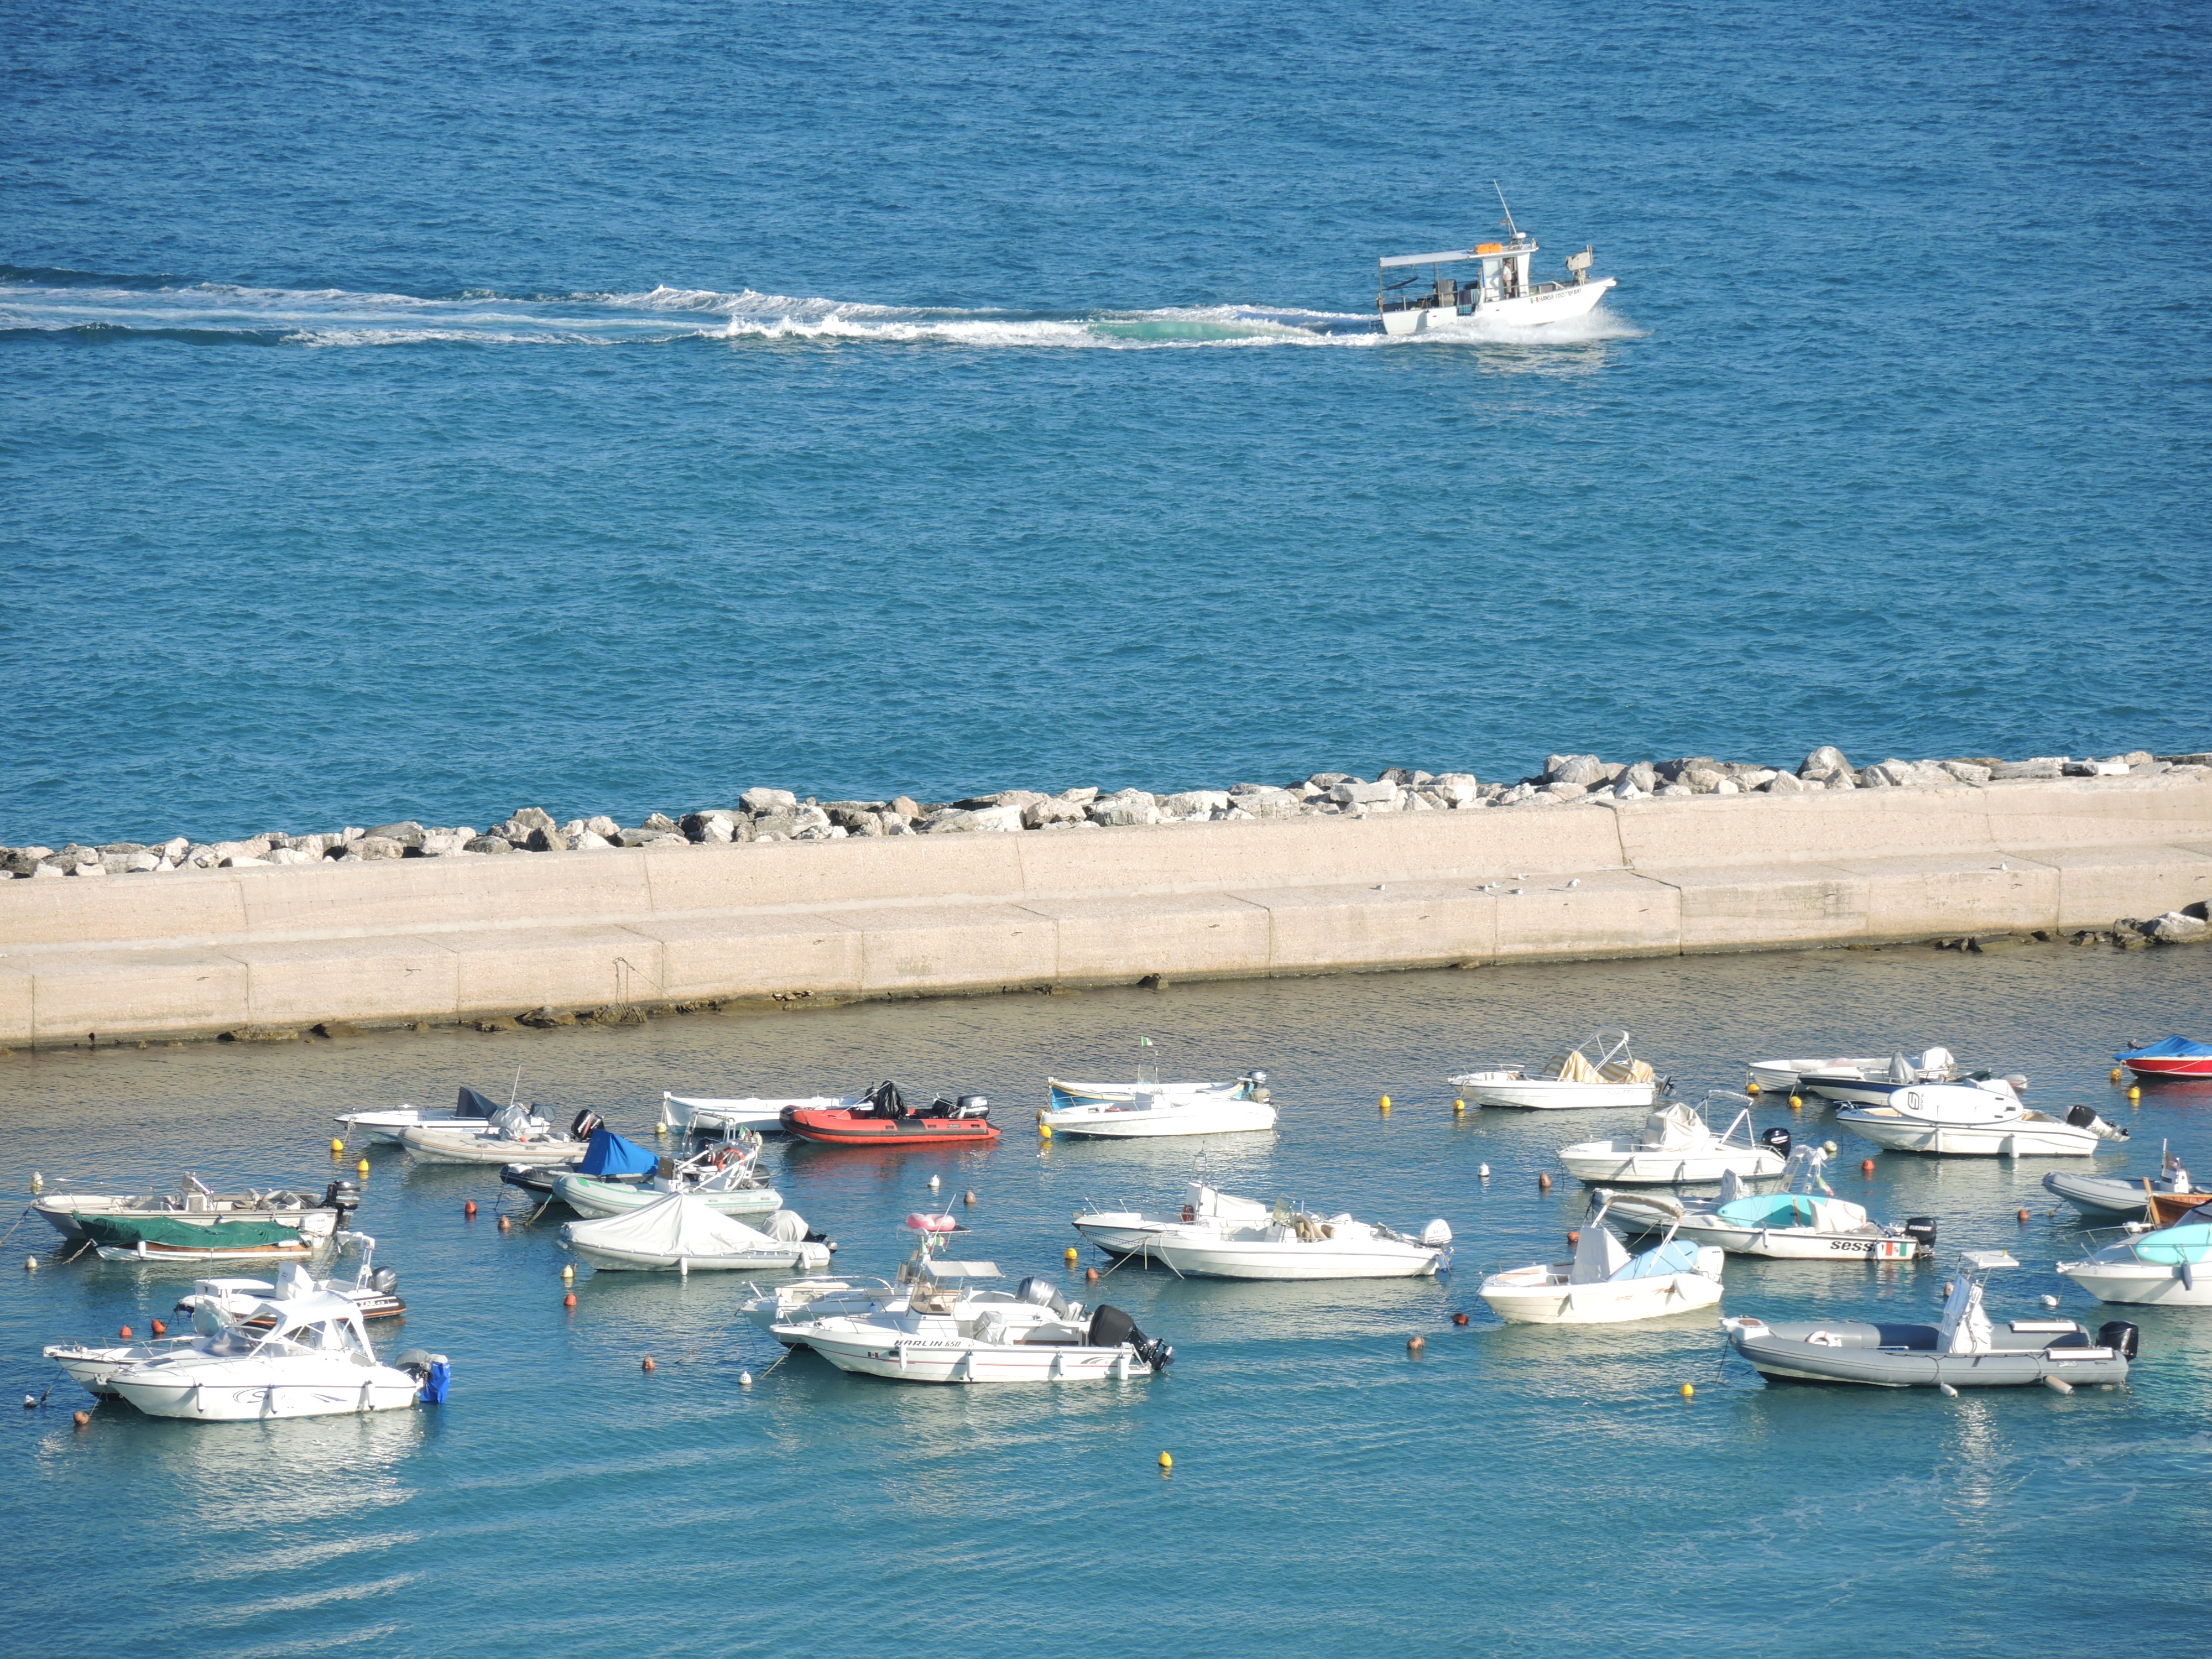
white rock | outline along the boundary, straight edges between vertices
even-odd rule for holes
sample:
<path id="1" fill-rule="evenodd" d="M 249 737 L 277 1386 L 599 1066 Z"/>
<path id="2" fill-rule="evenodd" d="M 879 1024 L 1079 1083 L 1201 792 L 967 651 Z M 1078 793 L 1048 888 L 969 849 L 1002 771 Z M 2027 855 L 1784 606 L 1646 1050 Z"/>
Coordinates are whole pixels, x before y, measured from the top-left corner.
<path id="1" fill-rule="evenodd" d="M 1227 811 L 1231 797 L 1225 791 L 1191 790 L 1159 798 L 1158 805 L 1164 817 L 1209 817 L 1217 811 Z"/>
<path id="2" fill-rule="evenodd" d="M 62 878 L 66 873 L 56 865 L 42 862 L 33 867 L 30 878 L 33 879 Z"/>
<path id="3" fill-rule="evenodd" d="M 798 805 L 798 798 L 793 791 L 761 787 L 746 789 L 740 796 L 740 804 L 750 812 L 757 813 L 776 810 L 793 808 Z"/>
<path id="4" fill-rule="evenodd" d="M 162 861 L 159 856 L 150 851 L 143 851 L 129 855 L 126 860 L 126 868 L 131 872 L 150 872 L 158 868 Z"/>
<path id="5" fill-rule="evenodd" d="M 107 872 L 103 864 L 95 860 L 89 863 L 80 863 L 69 873 L 75 877 L 82 878 L 92 877 L 105 878 Z"/>
<path id="6" fill-rule="evenodd" d="M 1341 806 L 1395 807 L 1400 792 L 1396 785 L 1383 782 L 1361 783 L 1346 781 L 1334 785 L 1328 793 L 1331 799 Z"/>
<path id="7" fill-rule="evenodd" d="M 610 839 L 587 827 L 576 836 L 573 845 L 578 850 L 591 850 L 609 848 L 613 844 Z"/>

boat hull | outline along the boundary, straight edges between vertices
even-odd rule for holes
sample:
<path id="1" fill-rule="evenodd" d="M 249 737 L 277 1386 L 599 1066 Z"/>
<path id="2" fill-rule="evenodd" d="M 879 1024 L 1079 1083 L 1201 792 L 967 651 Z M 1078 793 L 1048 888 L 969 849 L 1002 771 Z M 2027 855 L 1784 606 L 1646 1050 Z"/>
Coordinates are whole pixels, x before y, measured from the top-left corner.
<path id="1" fill-rule="evenodd" d="M 2100 1302 L 2114 1304 L 2212 1308 L 2212 1266 L 2201 1273 L 2165 1264 L 2136 1261 L 2090 1261 L 2057 1263 L 2055 1269 Z"/>
<path id="2" fill-rule="evenodd" d="M 1565 1274 L 1547 1268 L 1518 1269 L 1486 1279 L 1479 1294 L 1502 1319 L 1516 1323 L 1573 1325 L 1630 1322 L 1662 1317 L 1717 1305 L 1723 1294 L 1721 1283 L 1701 1273 L 1682 1273 L 1576 1285 L 1565 1282 Z"/>
<path id="3" fill-rule="evenodd" d="M 666 1191 L 644 1183 L 625 1183 L 572 1174 L 561 1174 L 553 1178 L 552 1194 L 580 1215 L 588 1218 L 601 1218 L 641 1210 L 668 1196 Z M 732 1216 L 766 1215 L 781 1208 L 781 1195 L 776 1188 L 762 1188 L 696 1192 L 692 1194 L 717 1212 Z"/>
<path id="4" fill-rule="evenodd" d="M 1588 1183 L 1612 1185 L 1672 1185 L 1715 1182 L 1730 1170 L 1745 1178 L 1766 1178 L 1782 1174 L 1785 1159 L 1764 1147 L 1739 1147 L 1723 1152 L 1620 1151 L 1609 1146 L 1604 1151 L 1568 1147 L 1557 1155 L 1561 1167 L 1569 1176 Z"/>
<path id="5" fill-rule="evenodd" d="M 570 1164 L 580 1158 L 586 1149 L 585 1143 L 562 1138 L 536 1141 L 520 1141 L 493 1134 L 464 1135 L 420 1126 L 399 1129 L 397 1140 L 416 1156 L 428 1162 L 469 1165 L 502 1165 L 512 1164 L 541 1166 Z"/>
<path id="6" fill-rule="evenodd" d="M 2150 1202 L 2141 1183 L 2110 1178 L 2079 1175 L 2055 1170 L 2044 1176 L 2042 1187 L 2088 1219 L 2116 1222 L 2142 1218 Z"/>
<path id="7" fill-rule="evenodd" d="M 683 1273 L 713 1271 L 781 1271 L 798 1266 L 803 1251 L 798 1245 L 774 1250 L 752 1250 L 709 1257 L 667 1255 L 655 1253 L 627 1251 L 569 1240 L 569 1247 L 589 1265 L 604 1271 L 670 1271 Z"/>
<path id="8" fill-rule="evenodd" d="M 1145 1260 L 1160 1261 L 1184 1276 L 1275 1281 L 1384 1279 L 1434 1276 L 1443 1252 L 1422 1246 L 1363 1249 L 1339 1247 L 1331 1242 L 1196 1243 L 1163 1232 L 1139 1247 Z"/>
<path id="9" fill-rule="evenodd" d="M 109 1383 L 117 1395 L 147 1415 L 206 1422 L 258 1420 L 364 1413 L 410 1408 L 416 1404 L 420 1385 L 406 1373 L 378 1365 L 364 1376 L 361 1368 L 331 1366 L 315 1375 L 272 1381 L 256 1379 L 243 1373 L 156 1377 L 160 1366 L 118 1374 Z"/>
<path id="10" fill-rule="evenodd" d="M 212 1201 L 220 1207 L 200 1210 L 168 1209 L 154 1200 L 93 1195 L 53 1194 L 34 1200 L 32 1208 L 66 1239 L 87 1238 L 86 1218 L 96 1217 L 115 1221 L 155 1220 L 204 1224 L 226 1221 L 270 1223 L 313 1238 L 327 1237 L 336 1230 L 337 1212 L 317 1204 L 292 1204 L 267 1208 L 249 1206 L 244 1200 L 220 1194 Z M 111 1237 L 109 1243 L 125 1242 Z"/>
<path id="11" fill-rule="evenodd" d="M 1521 1079 L 1453 1085 L 1469 1105 L 1523 1109 L 1650 1109 L 1656 1102 L 1659 1085 L 1656 1083 L 1577 1083 L 1554 1079 Z"/>
<path id="12" fill-rule="evenodd" d="M 1559 284 L 1547 293 L 1489 301 L 1463 312 L 1455 307 L 1433 307 L 1381 313 L 1385 334 L 1394 337 L 1464 331 L 1502 325 L 1521 328 L 1536 328 L 1577 319 L 1588 315 L 1616 284 L 1615 278 L 1606 277 L 1580 284 Z"/>
<path id="13" fill-rule="evenodd" d="M 1277 1109 L 1271 1104 L 1247 1100 L 1177 1100 L 1171 1097 L 1153 1107 L 1127 1103 L 1083 1103 L 1040 1112 L 1039 1121 L 1056 1136 L 1111 1139 L 1133 1139 L 1271 1131 L 1277 1126 Z"/>
<path id="14" fill-rule="evenodd" d="M 897 1150 L 925 1146 L 990 1145 L 1000 1138 L 1000 1130 L 986 1119 L 933 1118 L 910 1116 L 896 1119 L 857 1116 L 846 1111 L 786 1109 L 781 1116 L 784 1129 L 805 1139 L 824 1145 L 873 1146 Z"/>
<path id="15" fill-rule="evenodd" d="M 1909 1237 L 1822 1233 L 1808 1229 L 1750 1228 L 1702 1225 L 1686 1220 L 1678 1230 L 1678 1237 L 1702 1245 L 1717 1246 L 1729 1254 L 1781 1260 L 1898 1261 L 1913 1260 L 1920 1252 L 1919 1241 Z"/>
<path id="16" fill-rule="evenodd" d="M 2083 1157 L 2094 1155 L 2105 1141 L 2092 1131 L 2052 1119 L 1984 1125 L 1947 1126 L 1905 1117 L 1887 1117 L 1856 1108 L 1838 1113 L 1838 1120 L 1867 1139 L 1887 1149 L 1945 1156 L 2032 1157 Z"/>
<path id="17" fill-rule="evenodd" d="M 1765 1377 L 1780 1380 L 1891 1388 L 1934 1388 L 1942 1383 L 1955 1389 L 2029 1386 L 2053 1376 L 2075 1385 L 2124 1382 L 2129 1362 L 2115 1351 L 2095 1347 L 2002 1347 L 1981 1355 L 1941 1353 L 1936 1350 L 1936 1328 L 1926 1326 L 1877 1326 L 1856 1322 L 1765 1324 L 1723 1320 L 1730 1346 Z M 1838 1346 L 1816 1345 L 1807 1339 L 1817 1333 L 1837 1340 Z"/>
<path id="18" fill-rule="evenodd" d="M 194 1338 L 188 1334 L 148 1342 L 106 1346 L 94 1346 L 70 1344 L 49 1346 L 43 1350 L 44 1357 L 53 1360 L 71 1380 L 100 1398 L 119 1398 L 111 1381 L 117 1373 L 191 1347 Z"/>
<path id="19" fill-rule="evenodd" d="M 2121 1062 L 2136 1078 L 2146 1079 L 2212 1079 L 2212 1058 L 2124 1059 Z"/>
<path id="20" fill-rule="evenodd" d="M 1086 1240 L 1113 1255 L 1126 1255 L 1139 1253 L 1172 1222 L 1148 1222 L 1135 1217 L 1093 1216 L 1077 1220 L 1072 1224 Z"/>
<path id="21" fill-rule="evenodd" d="M 1053 1344 L 985 1345 L 958 1340 L 865 1338 L 832 1335 L 801 1327 L 777 1328 L 775 1334 L 789 1344 L 805 1343 L 841 1370 L 902 1382 L 957 1384 L 1099 1382 L 1149 1376 L 1152 1369 L 1127 1347 L 1110 1349 Z"/>

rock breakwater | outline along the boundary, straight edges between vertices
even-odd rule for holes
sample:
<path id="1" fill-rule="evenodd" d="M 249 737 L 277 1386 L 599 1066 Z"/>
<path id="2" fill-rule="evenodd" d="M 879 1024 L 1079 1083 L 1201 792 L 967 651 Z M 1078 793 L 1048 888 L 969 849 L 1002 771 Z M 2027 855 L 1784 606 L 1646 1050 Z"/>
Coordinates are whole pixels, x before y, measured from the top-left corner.
<path id="1" fill-rule="evenodd" d="M 561 821 L 542 807 L 523 807 L 489 828 L 427 826 L 413 820 L 302 834 L 276 830 L 208 843 L 181 834 L 160 841 L 0 848 L 0 872 L 19 879 L 175 874 L 216 868 L 583 852 L 639 846 L 829 841 L 855 837 L 990 833 L 1069 833 L 1163 823 L 1474 811 L 1524 811 L 1702 795 L 1785 796 L 1832 791 L 1984 787 L 2012 781 L 2212 775 L 2212 752 L 2158 756 L 2141 750 L 2085 760 L 2076 757 L 1895 759 L 1856 766 L 1839 749 L 1824 744 L 1793 769 L 1695 756 L 1662 761 L 1609 762 L 1590 753 L 1550 754 L 1539 771 L 1511 781 L 1483 781 L 1473 773 L 1388 767 L 1371 780 L 1349 773 L 1320 771 L 1284 786 L 1242 781 L 1228 788 L 1160 793 L 1081 787 L 1053 793 L 1017 788 L 934 804 L 901 795 L 887 800 L 821 800 L 772 787 L 744 789 L 732 805 L 650 814 L 631 827 L 605 815 Z"/>

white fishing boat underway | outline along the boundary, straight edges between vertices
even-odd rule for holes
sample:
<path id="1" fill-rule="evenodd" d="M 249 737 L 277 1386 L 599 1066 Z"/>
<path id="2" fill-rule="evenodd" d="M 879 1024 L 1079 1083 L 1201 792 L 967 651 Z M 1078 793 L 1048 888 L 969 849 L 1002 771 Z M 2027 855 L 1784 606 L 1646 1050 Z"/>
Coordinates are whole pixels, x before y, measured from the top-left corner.
<path id="1" fill-rule="evenodd" d="M 1537 281 L 1533 269 L 1539 245 L 1515 225 L 1508 207 L 1504 222 L 1510 236 L 1505 242 L 1482 242 L 1470 248 L 1386 257 L 1379 259 L 1377 307 L 1386 334 L 1395 337 L 1443 332 L 1492 324 L 1534 328 L 1577 319 L 1589 313 L 1616 283 L 1614 277 L 1589 278 L 1595 254 L 1589 247 L 1565 260 L 1567 281 Z M 1471 264 L 1478 268 L 1469 274 L 1455 268 Z M 1395 272 L 1412 272 L 1394 281 Z"/>
<path id="2" fill-rule="evenodd" d="M 1750 1131 L 1750 1102 L 1745 1097 L 1718 1090 L 1709 1091 L 1709 1103 L 1741 1104 L 1726 1132 L 1716 1133 L 1703 1114 L 1682 1102 L 1672 1102 L 1651 1113 L 1636 1138 L 1578 1143 L 1560 1149 L 1558 1158 L 1565 1173 L 1585 1182 L 1614 1185 L 1671 1185 L 1710 1182 L 1732 1173 L 1741 1177 L 1764 1178 L 1783 1175 L 1790 1152 L 1789 1130 L 1776 1126 L 1754 1142 Z"/>
<path id="3" fill-rule="evenodd" d="M 1539 1109 L 1649 1108 L 1655 1104 L 1665 1085 L 1649 1064 L 1633 1057 L 1629 1031 L 1614 1029 L 1596 1031 L 1573 1048 L 1551 1058 L 1534 1072 L 1504 1067 L 1470 1071 L 1446 1079 L 1470 1105 Z"/>

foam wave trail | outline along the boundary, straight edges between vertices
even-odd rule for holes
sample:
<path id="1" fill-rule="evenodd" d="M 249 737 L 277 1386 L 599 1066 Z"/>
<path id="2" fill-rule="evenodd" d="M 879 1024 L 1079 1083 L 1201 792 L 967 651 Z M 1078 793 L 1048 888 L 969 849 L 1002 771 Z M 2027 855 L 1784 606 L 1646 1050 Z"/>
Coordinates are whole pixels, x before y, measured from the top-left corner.
<path id="1" fill-rule="evenodd" d="M 659 287 L 645 292 L 522 295 L 472 293 L 451 297 L 178 283 L 0 267 L 0 336 L 73 335 L 87 338 L 141 337 L 330 348 L 427 345 L 613 345 L 682 340 L 935 344 L 974 348 L 1146 349 L 1294 345 L 1371 347 L 1385 342 L 1370 314 L 1249 305 L 1069 312 L 906 307 L 811 297 Z M 1633 335 L 1633 330 L 1602 311 L 1577 324 L 1540 330 L 1457 330 L 1462 343 L 1581 343 Z"/>

